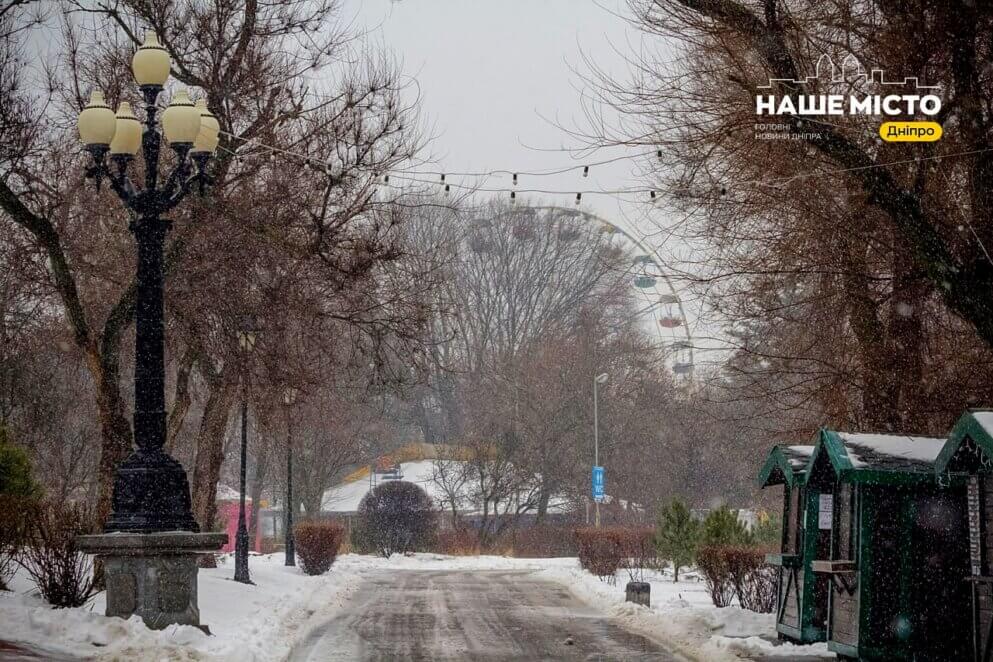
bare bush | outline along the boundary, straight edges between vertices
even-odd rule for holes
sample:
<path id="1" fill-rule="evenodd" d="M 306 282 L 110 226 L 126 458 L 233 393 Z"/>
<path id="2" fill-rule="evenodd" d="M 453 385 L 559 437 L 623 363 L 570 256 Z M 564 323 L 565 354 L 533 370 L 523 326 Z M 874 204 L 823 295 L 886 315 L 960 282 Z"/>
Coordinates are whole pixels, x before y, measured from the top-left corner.
<path id="1" fill-rule="evenodd" d="M 93 532 L 92 523 L 94 519 L 92 509 L 83 505 L 58 502 L 48 502 L 29 508 L 24 546 L 17 561 L 31 576 L 45 600 L 56 607 L 79 607 L 87 604 L 95 592 L 91 559 L 77 549 L 76 536 Z"/>
<path id="2" fill-rule="evenodd" d="M 627 536 L 626 530 L 621 527 L 611 527 L 607 528 L 582 528 L 575 531 L 578 548 L 578 556 L 581 567 L 606 582 L 612 584 L 616 583 L 616 573 L 623 565 L 625 558 L 625 543 Z"/>
<path id="3" fill-rule="evenodd" d="M 762 613 L 770 613 L 775 609 L 776 599 L 777 575 L 776 568 L 765 563 L 764 552 L 761 548 L 748 546 L 728 546 L 720 549 L 726 559 L 731 581 L 741 606 L 750 610 Z"/>
<path id="4" fill-rule="evenodd" d="M 697 564 L 700 571 L 704 575 L 705 584 L 715 607 L 725 607 L 731 604 L 736 593 L 735 585 L 732 579 L 728 558 L 724 551 L 724 546 L 705 546 L 698 551 L 697 558 Z"/>
<path id="5" fill-rule="evenodd" d="M 631 582 L 644 582 L 646 570 L 661 570 L 664 566 L 664 561 L 659 560 L 654 541 L 655 532 L 653 527 L 630 527 L 624 530 L 622 544 L 624 556 L 623 566 L 627 573 Z"/>

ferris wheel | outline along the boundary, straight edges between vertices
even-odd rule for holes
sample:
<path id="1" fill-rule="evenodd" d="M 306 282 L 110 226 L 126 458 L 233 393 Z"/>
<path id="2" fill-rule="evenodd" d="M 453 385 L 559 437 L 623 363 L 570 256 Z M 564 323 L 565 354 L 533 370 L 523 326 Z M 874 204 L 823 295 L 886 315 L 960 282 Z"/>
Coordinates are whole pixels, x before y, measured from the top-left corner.
<path id="1" fill-rule="evenodd" d="M 625 254 L 633 256 L 629 274 L 638 306 L 637 315 L 659 340 L 666 357 L 667 363 L 677 381 L 686 382 L 692 381 L 694 372 L 694 347 L 682 300 L 670 276 L 664 268 L 659 252 L 623 228 L 588 211 L 558 207 L 537 207 L 548 215 L 549 221 L 558 223 L 560 233 L 564 222 L 584 223 L 596 228 L 622 247 Z"/>

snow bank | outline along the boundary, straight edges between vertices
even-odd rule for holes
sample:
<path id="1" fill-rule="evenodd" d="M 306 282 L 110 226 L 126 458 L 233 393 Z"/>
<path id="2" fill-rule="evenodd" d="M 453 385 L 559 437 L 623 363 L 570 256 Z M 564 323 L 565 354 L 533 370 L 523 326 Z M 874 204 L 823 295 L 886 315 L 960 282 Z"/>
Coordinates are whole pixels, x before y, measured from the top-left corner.
<path id="1" fill-rule="evenodd" d="M 202 622 L 210 627 L 213 637 L 189 626 L 173 626 L 161 631 L 148 630 L 137 616 L 127 620 L 104 617 L 104 596 L 101 592 L 87 608 L 55 610 L 29 593 L 32 587 L 25 577 L 15 577 L 14 592 L 0 592 L 0 639 L 29 645 L 55 654 L 66 653 L 101 660 L 205 660 L 258 662 L 282 659 L 309 628 L 332 616 L 347 600 L 362 577 L 362 566 L 352 569 L 336 564 L 326 576 L 308 577 L 298 569 L 284 567 L 282 554 L 251 557 L 250 566 L 254 586 L 233 582 L 233 557 L 224 555 L 217 569 L 202 569 L 199 574 L 199 603 Z"/>
<path id="2" fill-rule="evenodd" d="M 671 646 L 688 657 L 709 662 L 737 661 L 757 656 L 817 656 L 832 657 L 825 644 L 798 646 L 777 642 L 774 614 L 761 614 L 735 606 L 715 608 L 701 578 L 693 571 L 681 573 L 679 582 L 673 582 L 671 571 L 646 573 L 645 580 L 651 584 L 651 608 L 625 602 L 625 586 L 629 578 L 625 571 L 618 572 L 613 586 L 580 569 L 575 559 L 563 559 L 542 569 L 540 576 L 566 585 L 581 599 L 589 604 L 602 607 L 628 629 L 639 632 Z"/>

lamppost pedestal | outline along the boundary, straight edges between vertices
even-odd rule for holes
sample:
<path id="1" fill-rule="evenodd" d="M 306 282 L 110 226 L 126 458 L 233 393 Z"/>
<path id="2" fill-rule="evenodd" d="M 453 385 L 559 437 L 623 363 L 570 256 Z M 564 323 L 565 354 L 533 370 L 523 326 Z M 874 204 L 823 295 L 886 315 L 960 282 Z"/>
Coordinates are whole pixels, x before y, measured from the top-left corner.
<path id="1" fill-rule="evenodd" d="M 104 524 L 104 534 L 77 537 L 79 549 L 96 555 L 103 561 L 107 591 L 106 615 L 126 618 L 138 614 L 149 628 L 160 629 L 175 623 L 201 627 L 197 596 L 197 555 L 219 550 L 228 540 L 225 533 L 201 533 L 193 516 L 187 475 L 181 464 L 166 453 L 165 346 L 164 283 L 165 279 L 165 243 L 171 224 L 166 216 L 195 188 L 203 195 L 212 181 L 206 167 L 219 142 L 219 124 L 202 99 L 194 104 L 186 90 L 177 90 L 161 116 L 156 102 L 171 72 L 170 56 L 151 31 L 132 59 L 132 69 L 145 103 L 144 127 L 127 102 L 122 102 L 115 115 L 98 89 L 92 92 L 89 104 L 80 112 L 78 123 L 81 141 L 93 160 L 86 172 L 98 188 L 106 180 L 129 212 L 138 255 L 133 308 L 135 333 L 133 453 L 115 469 L 111 511 Z M 167 177 L 159 178 L 163 137 L 174 153 L 174 165 Z M 143 186 L 130 178 L 129 167 L 140 150 L 144 159 Z"/>
<path id="2" fill-rule="evenodd" d="M 127 619 L 138 614 L 149 629 L 163 629 L 171 624 L 192 625 L 209 633 L 208 627 L 200 623 L 197 590 L 197 555 L 218 551 L 227 541 L 226 533 L 199 533 L 184 531 L 168 531 L 153 533 L 109 533 L 77 537 L 77 542 L 81 551 L 97 555 L 103 561 L 107 593 L 105 615 Z"/>

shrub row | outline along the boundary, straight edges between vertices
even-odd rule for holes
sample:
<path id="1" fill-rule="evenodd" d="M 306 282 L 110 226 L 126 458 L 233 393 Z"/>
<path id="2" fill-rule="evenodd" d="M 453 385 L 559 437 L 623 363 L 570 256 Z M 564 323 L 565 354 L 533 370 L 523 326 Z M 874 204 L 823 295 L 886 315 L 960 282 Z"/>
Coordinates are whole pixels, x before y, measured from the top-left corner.
<path id="1" fill-rule="evenodd" d="M 704 577 L 705 583 L 715 606 L 720 607 L 729 606 L 736 596 L 742 607 L 756 612 L 769 613 L 775 609 L 777 587 L 776 582 L 778 575 L 775 567 L 767 565 L 764 558 L 764 550 L 758 547 L 741 545 L 710 545 L 700 549 L 697 554 L 697 565 Z"/>
<path id="2" fill-rule="evenodd" d="M 577 529 L 574 534 L 577 543 L 580 566 L 604 581 L 614 582 L 617 571 L 626 568 L 632 581 L 642 581 L 643 571 L 648 568 L 658 569 L 662 565 L 656 554 L 653 538 L 655 530 L 650 527 L 629 527 L 613 526 L 598 529 L 589 527 Z"/>

